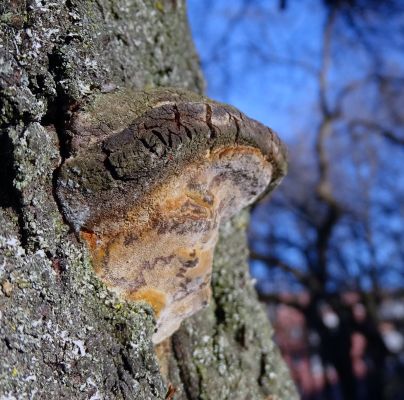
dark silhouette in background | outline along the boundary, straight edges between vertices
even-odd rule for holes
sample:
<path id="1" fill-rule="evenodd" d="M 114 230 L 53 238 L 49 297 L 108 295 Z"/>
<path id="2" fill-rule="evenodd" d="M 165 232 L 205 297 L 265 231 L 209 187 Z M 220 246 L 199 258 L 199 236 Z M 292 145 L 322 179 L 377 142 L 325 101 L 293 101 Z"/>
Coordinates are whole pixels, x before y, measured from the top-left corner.
<path id="1" fill-rule="evenodd" d="M 277 1 L 242 0 L 231 2 L 190 0 L 190 13 L 195 39 L 200 51 L 210 94 L 220 100 L 226 100 L 278 130 L 289 145 L 290 159 L 289 174 L 270 202 L 265 201 L 255 207 L 250 229 L 251 267 L 262 300 L 269 304 L 279 343 L 305 399 L 404 399 L 404 390 L 400 377 L 404 370 L 403 316 L 392 315 L 391 310 L 403 304 L 404 296 L 404 108 L 404 3 L 399 0 L 339 0 Z"/>

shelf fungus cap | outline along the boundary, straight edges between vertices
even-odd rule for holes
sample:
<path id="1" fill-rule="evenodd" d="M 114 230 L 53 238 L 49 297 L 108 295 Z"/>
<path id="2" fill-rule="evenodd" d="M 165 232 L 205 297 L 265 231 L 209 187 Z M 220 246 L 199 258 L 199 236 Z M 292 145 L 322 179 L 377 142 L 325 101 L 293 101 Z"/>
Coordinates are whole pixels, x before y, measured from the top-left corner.
<path id="1" fill-rule="evenodd" d="M 221 221 L 227 219 L 277 185 L 286 172 L 286 151 L 273 131 L 230 106 L 214 102 L 204 97 L 176 89 L 156 89 L 142 92 L 121 91 L 101 95 L 75 114 L 68 132 L 71 138 L 71 156 L 61 166 L 57 181 L 57 195 L 66 219 L 89 247 L 95 272 L 108 287 L 127 300 L 144 300 L 152 306 L 156 314 L 157 329 L 153 339 L 156 344 L 169 336 L 178 328 L 182 320 L 207 305 L 211 294 L 210 283 L 213 253 Z"/>

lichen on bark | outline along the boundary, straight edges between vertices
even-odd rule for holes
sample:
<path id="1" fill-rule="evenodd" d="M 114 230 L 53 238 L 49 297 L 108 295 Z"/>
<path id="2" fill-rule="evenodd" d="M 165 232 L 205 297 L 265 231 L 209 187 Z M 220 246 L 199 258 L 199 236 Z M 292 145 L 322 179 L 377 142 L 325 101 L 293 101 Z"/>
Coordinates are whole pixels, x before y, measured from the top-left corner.
<path id="1" fill-rule="evenodd" d="M 173 336 L 171 349 L 165 357 L 167 373 L 171 380 L 179 386 L 179 399 L 232 399 L 236 400 L 249 399 L 298 399 L 294 384 L 290 379 L 289 372 L 281 358 L 279 351 L 272 340 L 273 332 L 263 307 L 259 302 L 247 267 L 247 244 L 245 230 L 248 223 L 248 211 L 244 211 L 221 227 L 219 241 L 215 251 L 212 281 L 213 297 L 211 305 L 204 311 L 184 322 L 180 330 Z"/>
<path id="2" fill-rule="evenodd" d="M 97 94 L 117 88 L 134 89 L 170 85 L 201 93 L 204 86 L 186 20 L 185 6 L 182 1 L 122 0 L 69 0 L 62 2 L 44 0 L 0 2 L 0 153 L 2 164 L 0 175 L 0 322 L 0 399 L 165 399 L 169 384 L 161 375 L 151 341 L 154 325 L 153 311 L 145 304 L 129 304 L 118 299 L 94 276 L 86 248 L 69 229 L 60 212 L 55 196 L 55 177 L 60 164 L 68 154 L 69 137 L 65 127 L 77 107 L 91 102 Z M 282 398 L 293 398 L 290 381 L 286 374 L 271 376 L 284 368 L 273 346 L 265 318 L 252 330 L 259 335 L 259 345 L 251 344 L 251 358 L 237 346 L 231 359 L 234 332 L 240 328 L 223 329 L 226 325 L 217 325 L 218 334 L 210 340 L 222 339 L 207 351 L 211 364 L 193 351 L 205 335 L 196 335 L 219 321 L 233 290 L 234 281 L 219 277 L 214 285 L 215 302 L 205 315 L 205 320 L 200 316 L 185 326 L 174 339 L 174 354 L 166 354 L 160 362 L 170 365 L 169 378 L 177 389 L 178 398 L 225 398 L 237 378 L 236 365 L 244 366 L 246 377 L 251 373 L 258 379 L 254 385 L 247 384 L 244 398 L 265 398 L 268 392 Z M 236 253 L 218 254 L 215 263 L 225 263 L 224 271 L 234 265 L 246 269 L 245 259 L 240 265 Z M 209 387 L 210 375 L 200 372 L 216 363 L 216 385 Z M 237 297 L 258 306 L 250 291 L 239 289 Z M 220 243 L 240 244 L 238 251 L 245 254 L 246 245 L 228 237 Z M 190 358 L 180 369 L 179 348 Z M 233 318 L 244 318 L 244 314 L 237 311 Z M 223 356 L 231 361 L 215 363 Z M 193 372 L 197 370 L 197 378 L 187 379 Z M 227 342 L 226 352 L 218 345 Z M 218 397 L 214 390 L 223 385 Z M 257 365 L 264 365 L 257 376 Z M 240 362 L 244 355 L 250 362 Z"/>

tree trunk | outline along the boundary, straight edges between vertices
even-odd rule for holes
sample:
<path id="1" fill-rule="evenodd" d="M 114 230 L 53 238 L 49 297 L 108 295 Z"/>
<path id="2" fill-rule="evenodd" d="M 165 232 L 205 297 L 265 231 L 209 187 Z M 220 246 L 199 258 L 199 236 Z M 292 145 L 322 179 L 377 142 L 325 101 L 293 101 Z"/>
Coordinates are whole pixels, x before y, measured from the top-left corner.
<path id="1" fill-rule="evenodd" d="M 297 397 L 294 386 L 271 338 L 272 332 L 254 291 L 247 271 L 245 229 L 248 217 L 245 212 L 223 226 L 214 259 L 213 298 L 208 308 L 182 324 L 181 329 L 154 351 L 151 337 L 155 328 L 153 312 L 146 304 L 122 302 L 105 287 L 93 273 L 86 246 L 76 237 L 62 217 L 55 194 L 57 170 L 66 157 L 69 140 L 66 124 L 79 105 L 92 99 L 93 94 L 120 87 L 131 89 L 162 86 L 175 86 L 201 93 L 204 85 L 186 19 L 185 5 L 180 0 L 73 0 L 59 1 L 37 0 L 5 0 L 0 6 L 0 81 L 1 85 L 0 188 L 0 399 L 270 399 L 292 399 Z"/>

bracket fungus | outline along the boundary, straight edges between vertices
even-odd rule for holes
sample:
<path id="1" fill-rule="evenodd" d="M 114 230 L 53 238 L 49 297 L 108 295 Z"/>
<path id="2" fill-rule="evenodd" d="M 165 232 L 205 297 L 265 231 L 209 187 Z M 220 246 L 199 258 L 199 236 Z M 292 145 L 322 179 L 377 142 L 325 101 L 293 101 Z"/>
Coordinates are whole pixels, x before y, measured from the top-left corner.
<path id="1" fill-rule="evenodd" d="M 158 343 L 173 333 L 183 320 L 208 304 L 211 292 L 210 285 L 213 252 L 218 236 L 219 223 L 253 202 L 263 193 L 271 190 L 280 182 L 286 171 L 286 151 L 273 131 L 234 108 L 182 90 L 165 88 L 139 92 L 123 91 L 100 95 L 91 103 L 75 113 L 67 132 L 70 136 L 70 155 L 61 166 L 57 179 L 57 196 L 64 216 L 74 229 L 88 245 L 96 274 L 112 290 L 126 300 L 144 300 L 152 306 L 156 314 L 157 329 L 152 341 Z"/>

